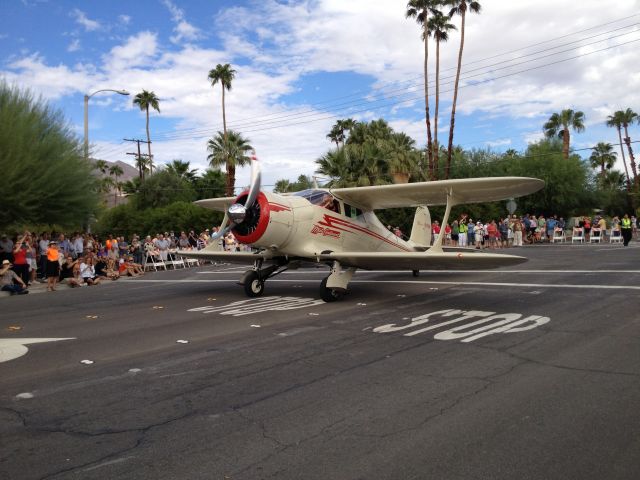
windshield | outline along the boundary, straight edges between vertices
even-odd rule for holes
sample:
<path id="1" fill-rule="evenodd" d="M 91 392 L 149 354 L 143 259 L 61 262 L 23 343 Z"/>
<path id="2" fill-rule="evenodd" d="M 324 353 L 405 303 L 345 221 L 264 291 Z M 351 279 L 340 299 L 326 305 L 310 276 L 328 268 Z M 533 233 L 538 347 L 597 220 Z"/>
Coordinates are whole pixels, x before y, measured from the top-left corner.
<path id="1" fill-rule="evenodd" d="M 311 189 L 307 189 L 299 192 L 294 193 L 295 196 L 300 196 L 307 199 L 311 203 L 315 205 L 320 206 L 329 210 L 336 212 L 340 211 L 339 207 L 339 203 L 337 199 L 331 195 L 328 191 L 322 190 Z"/>

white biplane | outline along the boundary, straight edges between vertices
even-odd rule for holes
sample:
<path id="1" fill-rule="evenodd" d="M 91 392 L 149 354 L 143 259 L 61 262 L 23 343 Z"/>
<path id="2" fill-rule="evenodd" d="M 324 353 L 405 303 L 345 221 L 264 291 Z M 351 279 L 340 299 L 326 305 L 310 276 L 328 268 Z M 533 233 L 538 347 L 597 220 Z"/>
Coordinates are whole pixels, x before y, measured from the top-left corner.
<path id="1" fill-rule="evenodd" d="M 533 193 L 544 186 L 543 180 L 520 177 L 507 177 L 463 179 L 349 188 L 311 189 L 284 195 L 260 190 L 261 178 L 258 160 L 253 157 L 251 163 L 251 186 L 239 196 L 199 200 L 195 204 L 226 213 L 218 232 L 212 236 L 212 244 L 200 251 L 177 251 L 179 255 L 192 258 L 254 265 L 244 273 L 239 282 L 249 297 L 262 296 L 266 280 L 285 271 L 309 262 L 327 264 L 331 273 L 320 283 L 320 297 L 327 302 L 337 300 L 346 293 L 349 282 L 357 269 L 406 270 L 416 273 L 423 269 L 453 269 L 494 268 L 522 263 L 527 259 L 519 256 L 476 252 L 472 249 L 443 249 L 443 235 L 438 235 L 432 245 L 429 205 L 446 205 L 442 225 L 447 225 L 452 205 L 503 200 Z M 401 207 L 417 207 L 409 240 L 405 241 L 386 228 L 374 214 L 374 210 Z M 221 252 L 216 242 L 230 230 L 238 241 L 254 248 L 253 252 Z"/>

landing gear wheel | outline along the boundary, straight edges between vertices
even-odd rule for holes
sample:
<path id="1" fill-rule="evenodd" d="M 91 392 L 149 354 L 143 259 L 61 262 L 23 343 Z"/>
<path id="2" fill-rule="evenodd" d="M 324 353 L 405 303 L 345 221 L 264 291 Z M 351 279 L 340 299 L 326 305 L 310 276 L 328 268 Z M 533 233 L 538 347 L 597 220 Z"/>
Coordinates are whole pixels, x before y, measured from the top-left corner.
<path id="1" fill-rule="evenodd" d="M 339 299 L 343 296 L 343 293 L 337 290 L 326 287 L 328 276 L 321 281 L 320 287 L 320 295 L 322 300 L 326 302 L 333 302 Z"/>
<path id="2" fill-rule="evenodd" d="M 248 274 L 244 281 L 244 289 L 247 296 L 252 297 L 258 297 L 262 295 L 264 291 L 264 281 L 261 280 L 257 272 L 253 271 Z"/>
<path id="3" fill-rule="evenodd" d="M 413 277 L 418 277 L 420 275 L 420 271 L 418 270 L 414 270 L 412 271 Z"/>

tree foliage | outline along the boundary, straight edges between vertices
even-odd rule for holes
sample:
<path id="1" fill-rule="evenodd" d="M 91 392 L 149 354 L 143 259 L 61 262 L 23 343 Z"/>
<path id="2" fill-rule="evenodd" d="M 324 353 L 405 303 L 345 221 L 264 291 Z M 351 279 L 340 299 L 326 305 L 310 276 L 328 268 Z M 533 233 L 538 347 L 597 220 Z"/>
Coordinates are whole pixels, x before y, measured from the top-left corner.
<path id="1" fill-rule="evenodd" d="M 115 207 L 104 212 L 94 227 L 95 232 L 102 235 L 110 234 L 130 236 L 135 233 L 141 235 L 153 234 L 168 231 L 179 232 L 183 230 L 190 230 L 201 231 L 219 224 L 222 219 L 222 215 L 189 202 L 178 201 L 162 207 L 140 210 L 132 203 Z"/>
<path id="2" fill-rule="evenodd" d="M 0 228 L 7 229 L 13 227 L 19 228 L 25 224 L 51 225 L 56 224 L 67 227 L 78 227 L 85 223 L 97 208 L 96 181 L 92 174 L 93 166 L 84 159 L 82 146 L 59 110 L 54 110 L 41 99 L 35 99 L 30 93 L 0 82 L 0 171 L 2 175 L 2 186 L 0 190 L 3 206 L 0 210 Z"/>

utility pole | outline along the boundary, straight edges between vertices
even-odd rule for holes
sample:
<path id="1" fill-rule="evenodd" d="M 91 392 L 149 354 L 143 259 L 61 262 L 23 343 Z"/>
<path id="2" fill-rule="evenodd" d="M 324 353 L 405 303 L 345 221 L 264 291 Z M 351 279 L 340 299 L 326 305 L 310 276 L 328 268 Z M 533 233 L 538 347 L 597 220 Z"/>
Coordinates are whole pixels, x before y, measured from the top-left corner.
<path id="1" fill-rule="evenodd" d="M 124 141 L 133 142 L 137 142 L 137 153 L 133 152 L 127 152 L 127 155 L 136 155 L 137 160 L 137 164 L 139 171 L 140 180 L 144 180 L 144 166 L 142 160 L 144 158 L 149 158 L 150 166 L 151 168 L 152 160 L 152 155 L 151 157 L 147 154 L 142 154 L 140 144 L 145 143 L 149 144 L 152 143 L 145 140 L 135 139 L 123 139 Z"/>

